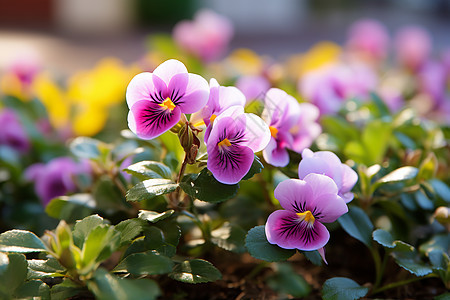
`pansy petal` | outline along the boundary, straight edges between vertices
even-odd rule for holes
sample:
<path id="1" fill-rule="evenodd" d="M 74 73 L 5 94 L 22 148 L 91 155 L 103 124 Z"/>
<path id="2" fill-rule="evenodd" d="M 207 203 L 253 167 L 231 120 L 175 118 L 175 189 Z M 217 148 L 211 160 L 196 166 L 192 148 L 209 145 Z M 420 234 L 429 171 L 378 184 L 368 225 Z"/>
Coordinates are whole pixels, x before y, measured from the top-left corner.
<path id="1" fill-rule="evenodd" d="M 174 126 L 180 119 L 181 113 L 178 107 L 175 107 L 172 112 L 167 109 L 165 109 L 153 102 L 143 100 L 145 101 L 137 101 L 131 108 L 129 113 L 133 115 L 132 117 L 128 116 L 129 127 L 137 136 L 143 139 L 151 139 L 160 135 Z"/>
<path id="2" fill-rule="evenodd" d="M 289 162 L 289 155 L 286 149 L 277 147 L 277 141 L 273 138 L 271 138 L 271 140 L 263 151 L 263 156 L 265 161 L 270 164 L 276 167 L 285 167 Z"/>
<path id="3" fill-rule="evenodd" d="M 219 87 L 219 94 L 218 101 L 219 107 L 223 110 L 231 106 L 237 105 L 244 106 L 246 101 L 245 95 L 238 89 L 236 87 L 230 86 L 223 86 Z"/>
<path id="4" fill-rule="evenodd" d="M 311 188 L 313 195 L 314 196 L 310 199 L 315 199 L 325 194 L 338 194 L 338 189 L 335 182 L 329 177 L 325 175 L 319 174 L 311 173 L 306 176 L 303 180 L 307 182 L 308 186 Z"/>
<path id="5" fill-rule="evenodd" d="M 329 151 L 319 151 L 314 153 L 312 157 L 311 156 L 307 158 L 302 160 L 299 165 L 299 178 L 302 179 L 310 173 L 324 174 L 332 178 L 338 187 L 339 189 L 342 185 L 342 175 L 341 162 L 339 158 L 333 153 Z"/>
<path id="6" fill-rule="evenodd" d="M 332 193 L 328 194 L 323 194 L 318 197 L 312 199 L 309 204 L 309 209 L 313 210 L 313 214 L 318 221 L 325 223 L 329 223 L 333 222 L 342 215 L 348 212 L 348 208 L 344 200 L 339 196 L 335 194 Z"/>
<path id="7" fill-rule="evenodd" d="M 216 144 L 214 148 L 209 142 L 208 147 L 208 156 L 207 167 L 218 181 L 225 184 L 237 184 L 249 171 L 254 159 L 254 152 L 249 148 L 244 146 L 234 145 L 228 146 L 224 149 L 220 149 Z"/>
<path id="8" fill-rule="evenodd" d="M 189 79 L 189 77 L 188 73 L 181 73 L 174 75 L 171 79 L 167 89 L 167 94 L 164 95 L 164 99 L 165 98 L 169 97 L 174 104 L 177 105 L 182 103 L 183 99 Z"/>
<path id="9" fill-rule="evenodd" d="M 356 183 L 358 179 L 358 176 L 356 172 L 349 166 L 345 164 L 342 164 L 343 181 L 342 184 L 341 192 L 345 193 L 350 191 Z"/>
<path id="10" fill-rule="evenodd" d="M 183 113 L 190 114 L 198 111 L 203 108 L 206 104 L 208 100 L 210 91 L 208 83 L 204 78 L 199 75 L 195 74 L 188 74 L 189 78 L 186 88 L 185 94 L 178 105 Z"/>
<path id="11" fill-rule="evenodd" d="M 268 125 L 259 117 L 251 113 L 247 113 L 243 115 L 246 121 L 240 116 L 235 119 L 240 122 L 244 121 L 246 128 L 245 136 L 246 144 L 249 147 L 255 152 L 261 151 L 266 147 L 269 142 L 271 138 L 271 134 Z"/>
<path id="12" fill-rule="evenodd" d="M 164 62 L 157 67 L 152 73 L 156 75 L 160 78 L 167 84 L 165 85 L 169 85 L 171 78 L 175 75 L 181 73 L 188 73 L 188 72 L 184 64 L 179 61 L 174 59 L 171 59 Z"/>
<path id="13" fill-rule="evenodd" d="M 132 79 L 129 84 L 127 88 L 126 95 L 126 99 L 128 107 L 131 108 L 137 101 L 146 100 L 151 100 L 151 95 L 156 92 L 156 89 L 152 77 L 152 73 L 146 72 L 135 75 Z"/>
<path id="14" fill-rule="evenodd" d="M 305 181 L 296 179 L 287 179 L 278 184 L 274 191 L 274 195 L 276 199 L 280 202 L 280 204 L 284 209 L 292 211 L 296 213 L 299 212 L 304 212 L 306 209 L 306 205 L 313 195 L 312 191 Z"/>
<path id="15" fill-rule="evenodd" d="M 300 220 L 298 215 L 292 212 L 284 210 L 278 210 L 269 215 L 265 227 L 266 236 L 269 243 L 278 245 L 280 247 L 286 249 L 296 249 L 308 251 L 316 250 L 321 248 L 329 241 L 329 233 L 325 226 L 319 222 L 315 222 L 312 225 L 307 222 Z"/>

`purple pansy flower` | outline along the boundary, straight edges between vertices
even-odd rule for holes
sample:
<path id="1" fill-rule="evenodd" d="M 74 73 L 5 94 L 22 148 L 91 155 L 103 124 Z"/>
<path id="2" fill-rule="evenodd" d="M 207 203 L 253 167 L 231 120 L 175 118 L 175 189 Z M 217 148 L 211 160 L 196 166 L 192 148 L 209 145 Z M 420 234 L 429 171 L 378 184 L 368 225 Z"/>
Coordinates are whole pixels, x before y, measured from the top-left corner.
<path id="1" fill-rule="evenodd" d="M 271 85 L 269 81 L 265 77 L 256 75 L 253 76 L 249 75 L 247 76 L 243 76 L 238 79 L 236 83 L 236 87 L 243 92 L 247 100 L 247 104 L 253 101 L 258 100 L 262 100 L 266 92 L 270 89 Z"/>
<path id="2" fill-rule="evenodd" d="M 40 163 L 31 165 L 25 172 L 25 178 L 30 181 L 34 181 L 35 190 L 44 206 L 46 205 L 55 197 L 61 196 L 76 191 L 77 187 L 74 181 L 74 176 L 81 174 L 89 175 L 92 171 L 88 160 L 84 160 L 80 162 L 75 162 L 72 158 L 66 157 L 60 157 L 52 160 L 46 164 Z"/>
<path id="3" fill-rule="evenodd" d="M 30 148 L 30 142 L 25 131 L 14 110 L 8 109 L 4 109 L 0 111 L 0 129 L 1 127 L 0 136 L 0 145 L 5 145 L 17 151 L 22 153 L 27 152 Z"/>
<path id="4" fill-rule="evenodd" d="M 330 235 L 327 229 L 322 223 L 328 223 L 333 222 L 348 211 L 348 207 L 342 198 L 338 194 L 338 190 L 336 185 L 332 179 L 327 176 L 319 174 L 310 174 L 303 179 L 305 180 L 293 179 L 289 179 L 281 182 L 276 188 L 274 192 L 275 198 L 277 199 L 284 210 L 277 210 L 270 214 L 265 225 L 265 230 L 267 238 L 270 244 L 275 244 L 284 249 L 297 249 L 307 251 L 319 250 L 323 257 L 323 248 L 329 239 Z"/>
<path id="5" fill-rule="evenodd" d="M 246 101 L 244 94 L 240 90 L 235 87 L 229 86 L 230 87 L 220 86 L 216 79 L 212 78 L 210 81 L 210 92 L 208 101 L 206 105 L 203 109 L 196 113 L 192 115 L 190 121 L 195 125 L 197 122 L 202 120 L 205 124 L 207 128 L 205 132 L 204 140 L 207 142 L 209 136 L 212 128 L 212 123 L 214 119 L 228 109 L 228 108 L 237 106 L 241 108 L 242 112 Z"/>
<path id="6" fill-rule="evenodd" d="M 265 107 L 262 113 L 262 117 L 269 126 L 271 134 L 271 138 L 268 145 L 263 151 L 263 158 L 270 164 L 277 167 L 285 167 L 289 162 L 289 155 L 287 149 L 299 152 L 311 145 L 313 140 L 320 134 L 321 130 L 320 125 L 316 121 L 319 115 L 319 111 L 314 105 L 307 103 L 299 104 L 296 99 L 279 89 L 275 88 L 271 88 L 266 94 L 264 101 Z"/>
<path id="7" fill-rule="evenodd" d="M 270 138 L 270 132 L 266 123 L 260 118 L 253 114 L 240 113 L 231 107 L 214 120 L 212 129 L 207 144 L 208 159 L 207 163 L 207 167 L 218 181 L 225 184 L 234 184 L 239 182 L 249 171 L 254 159 L 254 152 L 258 152 L 265 148 Z"/>
<path id="8" fill-rule="evenodd" d="M 126 94 L 127 103 L 130 110 L 128 117 L 128 124 L 131 131 L 135 133 L 138 137 L 145 139 L 151 139 L 160 135 L 178 123 L 182 113 L 189 114 L 196 112 L 202 108 L 207 102 L 209 95 L 209 87 L 207 81 L 199 75 L 188 73 L 186 68 L 183 63 L 173 59 L 165 62 L 158 66 L 152 73 L 146 72 L 136 75 L 131 81 L 128 86 Z"/>
<path id="9" fill-rule="evenodd" d="M 351 190 L 358 180 L 358 174 L 346 164 L 341 163 L 340 159 L 333 153 L 329 151 L 319 151 L 314 153 L 309 149 L 304 149 L 302 153 L 302 159 L 299 165 L 298 171 L 299 173 L 299 179 L 305 179 L 310 173 L 322 174 L 331 178 L 335 183 L 338 189 L 338 195 L 347 203 L 351 201 L 354 196 Z"/>

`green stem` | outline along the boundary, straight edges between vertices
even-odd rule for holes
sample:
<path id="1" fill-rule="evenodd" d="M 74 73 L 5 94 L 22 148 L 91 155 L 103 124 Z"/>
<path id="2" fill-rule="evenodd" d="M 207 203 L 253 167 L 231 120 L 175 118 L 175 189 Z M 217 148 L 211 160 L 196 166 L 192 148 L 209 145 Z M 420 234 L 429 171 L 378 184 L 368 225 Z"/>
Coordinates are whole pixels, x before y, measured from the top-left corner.
<path id="1" fill-rule="evenodd" d="M 194 223 L 198 226 L 202 233 L 203 237 L 206 240 L 204 241 L 209 241 L 211 237 L 210 228 L 210 227 L 203 223 L 198 217 L 190 212 L 186 211 L 187 210 L 182 210 L 181 213 L 186 216 L 193 220 Z"/>
<path id="2" fill-rule="evenodd" d="M 373 248 L 369 248 L 371 252 L 375 266 L 375 278 L 374 289 L 375 289 L 380 285 L 383 275 L 384 270 L 383 264 L 385 263 L 382 264 L 379 252 L 378 253 L 377 247 Z"/>
<path id="3" fill-rule="evenodd" d="M 374 295 L 378 293 L 382 292 L 386 290 L 398 287 L 412 283 L 418 281 L 429 278 L 437 277 L 437 275 L 433 274 L 429 274 L 429 275 L 421 277 L 415 277 L 408 279 L 388 284 L 380 288 L 376 289 L 373 290 L 371 294 Z"/>

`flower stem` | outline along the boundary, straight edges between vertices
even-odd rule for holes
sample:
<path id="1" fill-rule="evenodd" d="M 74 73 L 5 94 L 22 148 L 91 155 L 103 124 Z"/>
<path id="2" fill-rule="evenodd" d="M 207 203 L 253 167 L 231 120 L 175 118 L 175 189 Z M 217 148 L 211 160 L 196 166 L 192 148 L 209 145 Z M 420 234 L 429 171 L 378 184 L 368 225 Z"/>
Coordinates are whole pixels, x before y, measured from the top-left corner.
<path id="1" fill-rule="evenodd" d="M 400 281 L 388 284 L 380 288 L 376 289 L 373 290 L 371 294 L 374 295 L 378 293 L 382 292 L 386 290 L 398 287 L 412 283 L 418 281 L 429 278 L 437 277 L 437 275 L 435 274 L 429 274 L 429 275 L 421 277 L 415 277 Z"/>
<path id="2" fill-rule="evenodd" d="M 369 248 L 371 252 L 375 266 L 375 278 L 374 289 L 376 289 L 380 284 L 383 276 L 384 270 L 384 266 L 383 268 L 384 263 L 381 262 L 380 254 L 379 253 L 376 247 L 374 248 Z"/>

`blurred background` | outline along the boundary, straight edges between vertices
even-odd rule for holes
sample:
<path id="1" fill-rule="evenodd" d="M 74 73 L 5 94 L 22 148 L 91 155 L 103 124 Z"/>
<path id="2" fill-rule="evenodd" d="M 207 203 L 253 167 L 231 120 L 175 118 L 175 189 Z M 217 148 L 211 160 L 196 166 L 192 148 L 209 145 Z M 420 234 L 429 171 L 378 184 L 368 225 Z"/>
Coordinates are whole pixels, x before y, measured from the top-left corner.
<path id="1" fill-rule="evenodd" d="M 92 67 L 97 61 L 106 56 L 114 56 L 127 63 L 135 61 L 147 52 L 147 36 L 156 33 L 170 33 L 177 22 L 183 19 L 191 19 L 198 9 L 208 8 L 230 19 L 234 26 L 234 34 L 229 50 L 243 47 L 249 48 L 262 55 L 269 55 L 277 59 L 295 53 L 305 51 L 318 41 L 325 40 L 341 43 L 345 41 L 349 25 L 360 18 L 373 18 L 383 23 L 392 35 L 400 27 L 412 24 L 422 26 L 431 34 L 434 52 L 450 47 L 450 0 L 431 0 L 427 1 L 413 0 L 344 0 L 336 1 L 314 0 L 305 1 L 287 0 L 278 1 L 266 0 L 230 0 L 226 1 L 214 0 L 56 0 L 0 0 L 0 73 L 20 53 L 33 49 L 38 54 L 43 66 L 63 76 L 78 70 Z"/>

